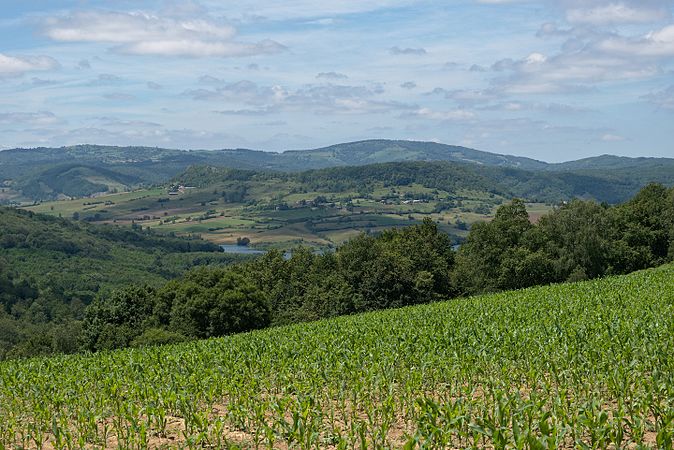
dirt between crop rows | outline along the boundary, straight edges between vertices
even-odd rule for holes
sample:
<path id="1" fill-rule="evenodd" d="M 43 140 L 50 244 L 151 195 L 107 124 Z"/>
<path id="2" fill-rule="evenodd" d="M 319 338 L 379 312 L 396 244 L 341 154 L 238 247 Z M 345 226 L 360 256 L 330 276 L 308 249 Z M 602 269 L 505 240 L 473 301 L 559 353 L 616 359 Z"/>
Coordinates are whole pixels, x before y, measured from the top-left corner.
<path id="1" fill-rule="evenodd" d="M 313 446 L 306 442 L 289 441 L 282 431 L 282 423 L 291 424 L 297 419 L 286 409 L 281 417 L 277 411 L 268 410 L 264 412 L 264 425 L 260 426 L 261 419 L 248 418 L 248 423 L 238 427 L 231 426 L 229 405 L 225 401 L 211 406 L 208 416 L 208 430 L 201 437 L 197 431 L 187 432 L 185 418 L 174 415 L 166 415 L 164 429 L 148 428 L 145 440 L 137 433 L 131 440 L 117 434 L 121 431 L 131 433 L 132 424 L 114 417 L 103 419 L 97 423 L 96 439 L 91 439 L 84 445 L 84 449 L 143 448 L 153 449 L 176 448 L 228 448 L 232 446 L 243 448 L 270 448 L 282 450 L 293 448 L 316 448 L 335 449 L 338 436 L 350 436 L 350 440 L 358 443 L 357 447 L 361 447 L 360 435 L 354 428 L 362 427 L 366 448 L 402 448 L 416 432 L 417 424 L 413 414 L 400 405 L 396 405 L 396 416 L 384 426 L 386 437 L 375 436 L 378 427 L 382 426 L 381 420 L 369 417 L 364 408 L 354 408 L 349 401 L 330 399 L 320 410 L 312 409 L 312 418 L 320 418 L 320 424 L 314 424 L 313 430 L 320 429 L 320 435 L 312 437 Z M 33 440 L 21 443 L 20 438 L 10 447 L 51 450 L 57 448 L 53 433 L 45 433 L 40 446 Z M 448 401 L 456 401 L 459 397 L 447 397 L 436 391 L 420 395 L 441 405 Z M 656 432 L 646 431 L 642 439 L 643 444 L 652 448 L 656 448 Z M 472 439 L 468 441 L 457 438 L 444 448 L 465 448 L 473 445 Z M 466 396 L 467 400 L 485 400 L 485 392 L 479 387 Z M 579 446 L 568 436 L 559 448 L 573 449 Z M 136 422 L 155 423 L 146 416 L 140 416 Z M 479 448 L 494 448 L 485 440 L 480 441 Z M 528 397 L 530 390 L 522 389 L 519 393 L 524 397 Z M 69 431 L 74 435 L 78 433 L 74 423 Z M 222 427 L 219 433 L 214 432 L 219 421 Z M 604 405 L 609 411 L 618 405 Z M 638 448 L 635 443 L 622 448 Z M 653 424 L 655 418 L 651 417 L 647 420 Z M 630 435 L 625 429 L 625 437 Z M 264 398 L 274 397 L 268 394 Z M 196 439 L 192 443 L 187 439 Z M 589 437 L 582 439 L 589 442 Z"/>

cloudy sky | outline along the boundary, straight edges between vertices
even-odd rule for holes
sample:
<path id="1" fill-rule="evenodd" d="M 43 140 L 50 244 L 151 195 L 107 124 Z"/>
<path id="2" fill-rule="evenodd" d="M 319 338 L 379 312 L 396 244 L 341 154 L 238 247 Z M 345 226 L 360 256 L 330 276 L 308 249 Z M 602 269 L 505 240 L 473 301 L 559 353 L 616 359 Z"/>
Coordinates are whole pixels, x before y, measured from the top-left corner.
<path id="1" fill-rule="evenodd" d="M 429 140 L 556 162 L 601 154 L 674 157 L 674 0 L 348 0 L 328 2 L 308 0 L 167 1 L 155 0 L 0 0 L 0 148 L 65 145 L 87 143 L 216 149 L 242 147 L 270 150 L 308 148 L 369 138 Z"/>

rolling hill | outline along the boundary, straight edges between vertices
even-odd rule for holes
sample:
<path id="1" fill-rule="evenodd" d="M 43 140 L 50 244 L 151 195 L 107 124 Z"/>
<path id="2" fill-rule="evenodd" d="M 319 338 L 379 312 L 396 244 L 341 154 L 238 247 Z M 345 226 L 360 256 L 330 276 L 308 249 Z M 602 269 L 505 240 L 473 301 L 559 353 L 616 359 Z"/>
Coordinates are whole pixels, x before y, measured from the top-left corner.
<path id="1" fill-rule="evenodd" d="M 223 265 L 246 258 L 221 253 L 217 245 L 195 238 L 191 239 L 163 236 L 139 228 L 93 225 L 17 209 L 0 207 L 0 360 L 13 350 L 16 356 L 71 350 L 78 347 L 77 334 L 85 306 L 98 295 L 131 283 L 159 285 L 197 265 Z M 39 338 L 43 342 L 37 348 L 31 338 Z"/>
<path id="2" fill-rule="evenodd" d="M 652 181 L 674 185 L 674 159 L 658 158 L 630 158 L 603 156 L 558 164 L 551 164 L 527 158 L 496 154 L 463 147 L 427 142 L 380 140 L 370 140 L 342 144 L 316 149 L 287 151 L 279 153 L 240 149 L 208 151 L 200 150 L 185 151 L 147 147 L 121 147 L 86 145 L 57 148 L 16 149 L 0 151 L 0 203 L 54 199 L 65 196 L 76 197 L 153 185 L 162 184 L 194 165 L 206 165 L 241 169 L 294 172 L 334 167 L 367 165 L 392 162 L 439 161 L 470 164 L 475 166 L 525 170 L 537 173 L 545 172 L 564 173 L 567 180 L 582 176 L 590 185 L 595 178 L 619 185 L 641 186 Z"/>

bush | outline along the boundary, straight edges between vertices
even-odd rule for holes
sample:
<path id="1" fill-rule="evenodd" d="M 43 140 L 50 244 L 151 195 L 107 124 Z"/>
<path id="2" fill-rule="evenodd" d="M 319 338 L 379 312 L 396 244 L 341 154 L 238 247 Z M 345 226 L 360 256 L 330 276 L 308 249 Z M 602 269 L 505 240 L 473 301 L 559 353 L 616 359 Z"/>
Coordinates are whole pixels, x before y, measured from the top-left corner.
<path id="1" fill-rule="evenodd" d="M 143 347 L 157 345 L 174 344 L 182 342 L 186 340 L 186 337 L 181 334 L 173 332 L 160 328 L 150 328 L 147 329 L 133 340 L 130 345 L 132 347 Z"/>

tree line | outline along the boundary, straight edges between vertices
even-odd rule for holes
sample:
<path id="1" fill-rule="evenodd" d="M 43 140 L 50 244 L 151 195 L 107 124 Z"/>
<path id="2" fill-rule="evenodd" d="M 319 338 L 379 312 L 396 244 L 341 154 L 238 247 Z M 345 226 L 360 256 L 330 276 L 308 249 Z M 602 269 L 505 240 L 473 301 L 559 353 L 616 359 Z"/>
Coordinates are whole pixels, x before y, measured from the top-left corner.
<path id="1" fill-rule="evenodd" d="M 108 225 L 93 225 L 21 210 L 0 207 L 0 359 L 60 352 L 72 352 L 81 350 L 81 329 L 86 307 L 97 297 L 107 297 L 112 290 L 133 284 L 145 284 L 157 287 L 199 265 L 221 265 L 242 260 L 241 256 L 222 253 L 219 246 L 196 237 L 186 238 L 159 235 L 151 230 Z"/>
<path id="2" fill-rule="evenodd" d="M 653 183 L 644 188 L 631 200 L 618 206 L 575 200 L 561 205 L 533 224 L 522 200 L 500 206 L 493 221 L 474 224 L 464 244 L 456 252 L 449 237 L 429 219 L 418 225 L 385 231 L 376 235 L 364 234 L 346 243 L 331 253 L 317 254 L 305 248 L 296 249 L 289 259 L 277 250 L 251 261 L 219 268 L 199 268 L 158 288 L 130 286 L 111 295 L 99 296 L 87 309 L 82 324 L 81 349 L 94 351 L 220 336 L 242 331 L 428 302 L 455 297 L 626 273 L 674 261 L 674 190 Z"/>

